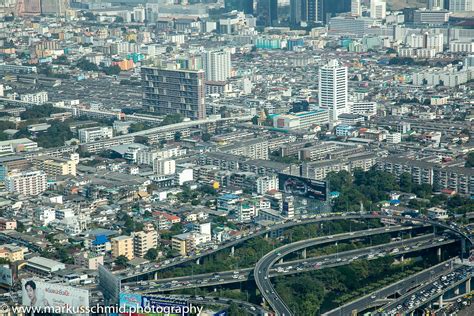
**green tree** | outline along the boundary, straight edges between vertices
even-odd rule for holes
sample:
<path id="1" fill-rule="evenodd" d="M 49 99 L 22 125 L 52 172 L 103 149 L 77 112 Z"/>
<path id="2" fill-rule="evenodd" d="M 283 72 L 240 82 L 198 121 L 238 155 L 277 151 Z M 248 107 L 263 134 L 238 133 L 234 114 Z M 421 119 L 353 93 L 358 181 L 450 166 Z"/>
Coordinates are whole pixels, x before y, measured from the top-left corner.
<path id="1" fill-rule="evenodd" d="M 412 192 L 413 186 L 412 178 L 410 174 L 408 173 L 402 173 L 400 176 L 399 182 L 400 190 L 404 192 Z"/>
<path id="2" fill-rule="evenodd" d="M 248 313 L 241 309 L 240 309 L 236 303 L 232 302 L 229 306 L 228 310 L 228 314 L 234 316 L 247 316 L 248 314 Z"/>
<path id="3" fill-rule="evenodd" d="M 207 142 L 211 139 L 211 135 L 208 133 L 203 133 L 201 137 L 204 142 Z"/>
<path id="4" fill-rule="evenodd" d="M 37 138 L 38 145 L 42 147 L 47 148 L 63 146 L 65 141 L 70 139 L 74 136 L 70 129 L 69 125 L 66 122 L 54 121 L 51 123 L 51 127 L 49 127 L 45 133 L 40 134 Z"/>
<path id="5" fill-rule="evenodd" d="M 155 261 L 158 256 L 158 252 L 156 248 L 152 248 L 148 250 L 144 257 L 146 259 L 150 261 Z"/>
<path id="6" fill-rule="evenodd" d="M 121 71 L 120 67 L 118 65 L 114 65 L 114 66 L 105 67 L 102 69 L 105 74 L 110 76 L 115 75 L 119 75 Z"/>
<path id="7" fill-rule="evenodd" d="M 84 58 L 83 58 L 79 60 L 76 65 L 77 67 L 84 71 L 98 71 L 99 69 L 99 67 L 95 64 L 91 62 L 90 62 Z"/>
<path id="8" fill-rule="evenodd" d="M 122 255 L 120 256 L 119 256 L 114 260 L 116 261 L 114 261 L 116 265 L 121 267 L 125 267 L 129 261 L 130 260 L 126 257 Z"/>
<path id="9" fill-rule="evenodd" d="M 181 132 L 177 131 L 174 136 L 174 140 L 177 142 L 179 142 L 181 140 L 182 134 Z"/>
<path id="10" fill-rule="evenodd" d="M 329 181 L 330 190 L 335 191 L 340 191 L 345 187 L 351 186 L 352 184 L 353 178 L 351 174 L 347 171 L 343 170 L 344 171 L 336 172 L 331 172 L 327 175 L 326 180 Z"/>
<path id="11" fill-rule="evenodd" d="M 161 123 L 159 124 L 162 126 L 173 124 L 180 123 L 183 121 L 183 117 L 179 114 L 170 114 L 166 116 L 165 117 Z"/>
<path id="12" fill-rule="evenodd" d="M 474 151 L 470 152 L 467 156 L 465 166 L 471 168 L 473 168 L 474 166 Z"/>

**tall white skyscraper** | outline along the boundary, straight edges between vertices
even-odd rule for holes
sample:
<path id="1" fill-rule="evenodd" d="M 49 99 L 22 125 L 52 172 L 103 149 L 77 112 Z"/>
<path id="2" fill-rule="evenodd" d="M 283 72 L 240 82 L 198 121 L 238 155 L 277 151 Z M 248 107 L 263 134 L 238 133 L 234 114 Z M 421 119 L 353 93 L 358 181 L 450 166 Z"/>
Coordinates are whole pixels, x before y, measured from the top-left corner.
<path id="1" fill-rule="evenodd" d="M 231 56 L 230 52 L 223 50 L 217 51 L 210 51 L 205 53 L 203 57 L 203 64 L 207 81 L 226 81 L 230 77 L 231 73 Z"/>
<path id="2" fill-rule="evenodd" d="M 354 16 L 361 16 L 361 0 L 351 0 L 351 15 Z"/>
<path id="3" fill-rule="evenodd" d="M 449 3 L 449 11 L 454 12 L 470 12 L 474 11 L 474 0 L 450 0 Z"/>
<path id="4" fill-rule="evenodd" d="M 370 17 L 374 19 L 385 19 L 386 17 L 386 4 L 385 0 L 370 0 Z"/>
<path id="5" fill-rule="evenodd" d="M 323 108 L 327 108 L 329 112 L 329 118 L 330 122 L 335 122 L 338 120 L 338 116 L 343 113 L 349 113 L 348 100 L 348 71 L 347 67 L 340 65 L 337 60 L 331 60 L 324 66 L 319 69 L 319 106 Z"/>

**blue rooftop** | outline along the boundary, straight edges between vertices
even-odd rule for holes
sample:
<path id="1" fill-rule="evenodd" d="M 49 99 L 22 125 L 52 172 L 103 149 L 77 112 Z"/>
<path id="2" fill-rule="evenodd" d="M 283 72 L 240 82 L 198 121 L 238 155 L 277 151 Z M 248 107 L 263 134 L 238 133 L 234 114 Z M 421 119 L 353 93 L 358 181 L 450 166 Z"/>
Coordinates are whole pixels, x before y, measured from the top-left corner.
<path id="1" fill-rule="evenodd" d="M 223 199 L 228 200 L 238 199 L 239 197 L 238 195 L 232 194 L 225 194 L 221 196 L 220 195 L 219 199 Z"/>
<path id="2" fill-rule="evenodd" d="M 107 236 L 103 235 L 97 235 L 95 240 L 91 243 L 94 245 L 101 245 L 106 243 L 107 242 L 108 242 Z"/>

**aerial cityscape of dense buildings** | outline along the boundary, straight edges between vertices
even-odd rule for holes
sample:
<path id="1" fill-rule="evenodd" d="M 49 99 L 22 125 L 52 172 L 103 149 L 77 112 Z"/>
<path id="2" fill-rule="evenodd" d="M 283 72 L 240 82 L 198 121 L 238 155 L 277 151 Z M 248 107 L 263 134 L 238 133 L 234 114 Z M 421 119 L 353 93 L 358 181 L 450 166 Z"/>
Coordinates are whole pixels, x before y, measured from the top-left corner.
<path id="1" fill-rule="evenodd" d="M 472 315 L 474 259 L 474 133 L 474 0 L 0 0 L 0 315 L 232 315 Z"/>

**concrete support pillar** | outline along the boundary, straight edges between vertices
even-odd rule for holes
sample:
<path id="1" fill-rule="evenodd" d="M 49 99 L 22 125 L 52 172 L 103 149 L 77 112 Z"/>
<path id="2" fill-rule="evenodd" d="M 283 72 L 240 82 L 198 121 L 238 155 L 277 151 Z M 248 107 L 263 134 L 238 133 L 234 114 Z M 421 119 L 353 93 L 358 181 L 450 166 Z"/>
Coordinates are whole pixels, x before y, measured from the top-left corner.
<path id="1" fill-rule="evenodd" d="M 456 287 L 455 291 L 454 289 L 454 294 L 457 295 L 459 295 L 460 291 L 459 287 Z"/>
<path id="2" fill-rule="evenodd" d="M 438 300 L 439 307 L 442 308 L 443 306 L 443 295 L 441 295 Z"/>
<path id="3" fill-rule="evenodd" d="M 196 263 L 198 266 L 200 263 L 200 258 L 197 258 Z"/>
<path id="4" fill-rule="evenodd" d="M 461 258 L 462 262 L 464 260 L 464 256 L 466 252 L 466 242 L 464 238 L 461 238 Z"/>
<path id="5" fill-rule="evenodd" d="M 403 264 L 404 260 L 404 256 L 403 254 L 400 258 L 400 260 Z"/>
<path id="6" fill-rule="evenodd" d="M 471 291 L 471 278 L 467 279 L 469 280 L 466 280 L 465 286 L 466 290 L 466 294 L 470 293 Z"/>
<path id="7" fill-rule="evenodd" d="M 441 248 L 440 246 L 437 250 L 437 255 L 438 261 L 441 261 L 442 258 L 441 257 L 442 253 Z"/>
<path id="8" fill-rule="evenodd" d="M 154 275 L 153 279 L 156 280 L 158 280 L 158 272 L 155 272 Z"/>
<path id="9" fill-rule="evenodd" d="M 283 258 L 282 257 L 279 261 L 279 264 L 283 264 L 284 260 L 283 262 Z"/>
<path id="10" fill-rule="evenodd" d="M 270 238 L 269 237 L 269 235 L 267 232 L 264 237 L 266 239 Z"/>
<path id="11" fill-rule="evenodd" d="M 302 252 L 302 258 L 305 259 L 307 258 L 307 250 L 305 247 Z"/>
<path id="12" fill-rule="evenodd" d="M 433 225 L 432 228 L 433 226 L 433 234 L 436 235 L 437 231 L 437 226 Z"/>
<path id="13" fill-rule="evenodd" d="M 230 256 L 232 256 L 233 258 L 235 251 L 235 247 L 233 246 L 231 247 Z"/>

